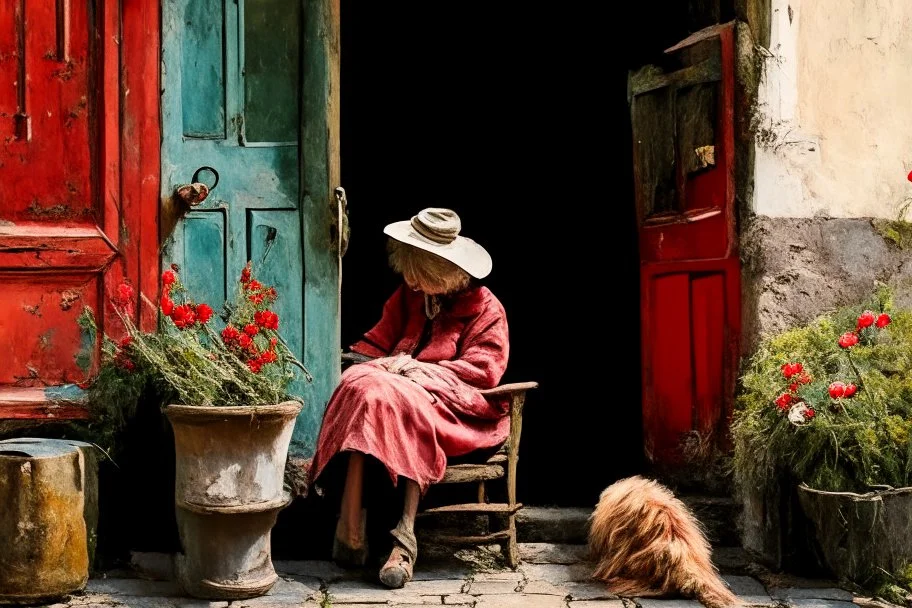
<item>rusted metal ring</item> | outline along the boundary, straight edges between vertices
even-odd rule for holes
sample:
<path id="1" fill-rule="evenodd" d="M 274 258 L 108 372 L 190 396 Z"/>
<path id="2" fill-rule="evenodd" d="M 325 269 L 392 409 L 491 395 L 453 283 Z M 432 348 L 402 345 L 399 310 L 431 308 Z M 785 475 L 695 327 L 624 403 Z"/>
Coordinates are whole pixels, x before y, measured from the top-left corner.
<path id="1" fill-rule="evenodd" d="M 206 170 L 210 171 L 215 177 L 215 182 L 210 186 L 207 185 L 210 192 L 215 189 L 219 182 L 219 174 L 214 168 L 207 166 L 202 166 L 197 169 L 193 175 L 191 181 L 196 184 L 199 180 L 199 175 L 201 171 Z"/>

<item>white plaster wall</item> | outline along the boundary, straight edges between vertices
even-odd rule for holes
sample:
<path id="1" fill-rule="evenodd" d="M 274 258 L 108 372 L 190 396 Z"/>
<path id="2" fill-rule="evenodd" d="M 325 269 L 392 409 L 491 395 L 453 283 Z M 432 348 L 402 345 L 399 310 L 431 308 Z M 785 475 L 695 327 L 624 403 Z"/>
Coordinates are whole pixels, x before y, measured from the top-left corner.
<path id="1" fill-rule="evenodd" d="M 753 209 L 759 214 L 774 217 L 896 217 L 902 204 L 912 199 L 912 185 L 905 179 L 912 167 L 912 0 L 772 0 L 771 48 L 758 50 L 765 56 L 754 125 L 757 130 Z"/>

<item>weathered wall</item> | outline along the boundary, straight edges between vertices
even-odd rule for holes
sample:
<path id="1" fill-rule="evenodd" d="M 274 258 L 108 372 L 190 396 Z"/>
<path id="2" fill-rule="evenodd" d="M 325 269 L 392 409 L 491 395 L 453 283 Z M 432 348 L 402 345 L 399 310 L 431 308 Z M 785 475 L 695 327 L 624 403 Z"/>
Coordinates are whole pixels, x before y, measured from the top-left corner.
<path id="1" fill-rule="evenodd" d="M 753 210 L 760 215 L 779 217 L 893 217 L 912 189 L 905 178 L 912 166 L 912 118 L 909 103 L 912 86 L 912 36 L 912 4 L 906 0 L 845 0 L 837 3 L 806 0 L 771 0 L 770 45 L 758 51 L 764 56 L 764 74 L 754 115 L 757 148 Z"/>
<path id="2" fill-rule="evenodd" d="M 745 350 L 750 352 L 763 332 L 776 332 L 808 321 L 822 312 L 862 298 L 873 293 L 876 281 L 897 285 L 897 305 L 912 306 L 912 252 L 885 238 L 870 219 L 832 218 L 774 218 L 759 216 L 749 221 L 742 229 L 741 240 L 744 281 L 744 336 Z"/>
<path id="3" fill-rule="evenodd" d="M 837 3 L 806 0 L 738 0 L 739 17 L 745 25 L 739 29 L 739 159 L 738 184 L 742 273 L 742 353 L 749 357 L 762 336 L 810 321 L 819 314 L 870 295 L 879 281 L 896 286 L 899 306 L 912 306 L 912 224 L 894 221 L 905 203 L 912 200 L 912 185 L 905 178 L 912 166 L 912 116 L 908 100 L 912 91 L 912 36 L 912 3 L 907 0 L 845 0 Z M 805 523 L 793 496 L 779 488 L 743 489 L 743 510 L 740 529 L 744 546 L 776 568 L 796 569 L 814 561 L 801 534 Z"/>
<path id="4" fill-rule="evenodd" d="M 742 58 L 742 65 L 760 65 L 761 75 L 755 97 L 738 109 L 749 116 L 747 136 L 752 142 L 753 167 L 739 173 L 742 257 L 744 264 L 744 353 L 750 353 L 760 335 L 805 322 L 821 312 L 870 294 L 875 280 L 896 283 L 904 296 L 912 273 L 910 252 L 886 238 L 881 222 L 896 219 L 904 203 L 912 202 L 912 186 L 906 178 L 912 166 L 912 117 L 908 100 L 912 91 L 912 36 L 912 4 L 906 0 L 848 0 L 834 4 L 801 0 L 745 0 L 744 15 L 753 15 L 753 26 L 768 6 L 768 33 L 752 26 L 752 46 L 754 63 Z M 742 67 L 740 80 L 749 88 L 751 72 Z"/>

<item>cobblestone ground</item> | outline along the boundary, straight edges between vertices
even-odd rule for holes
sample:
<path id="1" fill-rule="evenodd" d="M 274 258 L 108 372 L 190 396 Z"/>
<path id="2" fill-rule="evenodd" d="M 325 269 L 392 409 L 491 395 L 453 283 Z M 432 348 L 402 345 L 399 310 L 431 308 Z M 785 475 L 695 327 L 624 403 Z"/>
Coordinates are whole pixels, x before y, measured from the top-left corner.
<path id="1" fill-rule="evenodd" d="M 281 578 L 269 594 L 255 599 L 229 602 L 212 602 L 187 598 L 170 578 L 169 556 L 144 556 L 144 567 L 137 570 L 106 573 L 90 580 L 86 590 L 49 608 L 115 608 L 121 606 L 144 608 L 267 608 L 315 607 L 374 608 L 381 606 L 412 608 L 432 606 L 456 606 L 466 608 L 702 608 L 696 601 L 681 599 L 620 598 L 607 593 L 603 586 L 589 580 L 591 565 L 585 561 L 584 547 L 529 544 L 523 547 L 524 561 L 516 571 L 499 567 L 493 553 L 484 550 L 462 551 L 447 559 L 439 558 L 419 559 L 414 579 L 401 590 L 388 590 L 375 581 L 375 572 L 345 571 L 326 561 L 275 561 L 275 567 Z M 726 580 L 747 606 L 778 608 L 824 608 L 887 607 L 891 605 L 859 597 L 826 581 L 812 581 L 772 575 L 754 567 L 737 552 L 716 559 Z"/>

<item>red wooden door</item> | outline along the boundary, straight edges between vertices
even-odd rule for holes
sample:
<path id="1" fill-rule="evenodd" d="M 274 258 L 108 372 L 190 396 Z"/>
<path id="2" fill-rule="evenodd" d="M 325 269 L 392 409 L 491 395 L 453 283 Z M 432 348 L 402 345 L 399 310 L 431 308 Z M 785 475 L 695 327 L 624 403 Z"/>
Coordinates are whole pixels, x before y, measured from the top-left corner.
<path id="1" fill-rule="evenodd" d="M 77 403 L 60 402 L 60 397 L 79 399 L 76 384 L 86 379 L 97 359 L 100 339 L 93 341 L 81 333 L 76 320 L 86 305 L 94 311 L 100 328 L 116 335 L 115 316 L 104 302 L 122 281 L 131 284 L 140 296 L 133 312 L 147 328 L 154 320 L 158 272 L 158 219 L 159 139 L 158 116 L 158 3 L 81 0 L 3 0 L 0 4 L 0 291 L 0 418 L 63 418 L 84 416 L 85 410 Z"/>
<path id="2" fill-rule="evenodd" d="M 644 449 L 651 461 L 658 464 L 680 463 L 682 441 L 689 436 L 725 448 L 737 370 L 740 323 L 740 275 L 734 202 L 734 31 L 731 23 L 704 29 L 666 51 L 667 61 L 660 66 L 647 66 L 630 75 L 629 90 L 633 137 L 635 188 L 641 272 Z"/>

